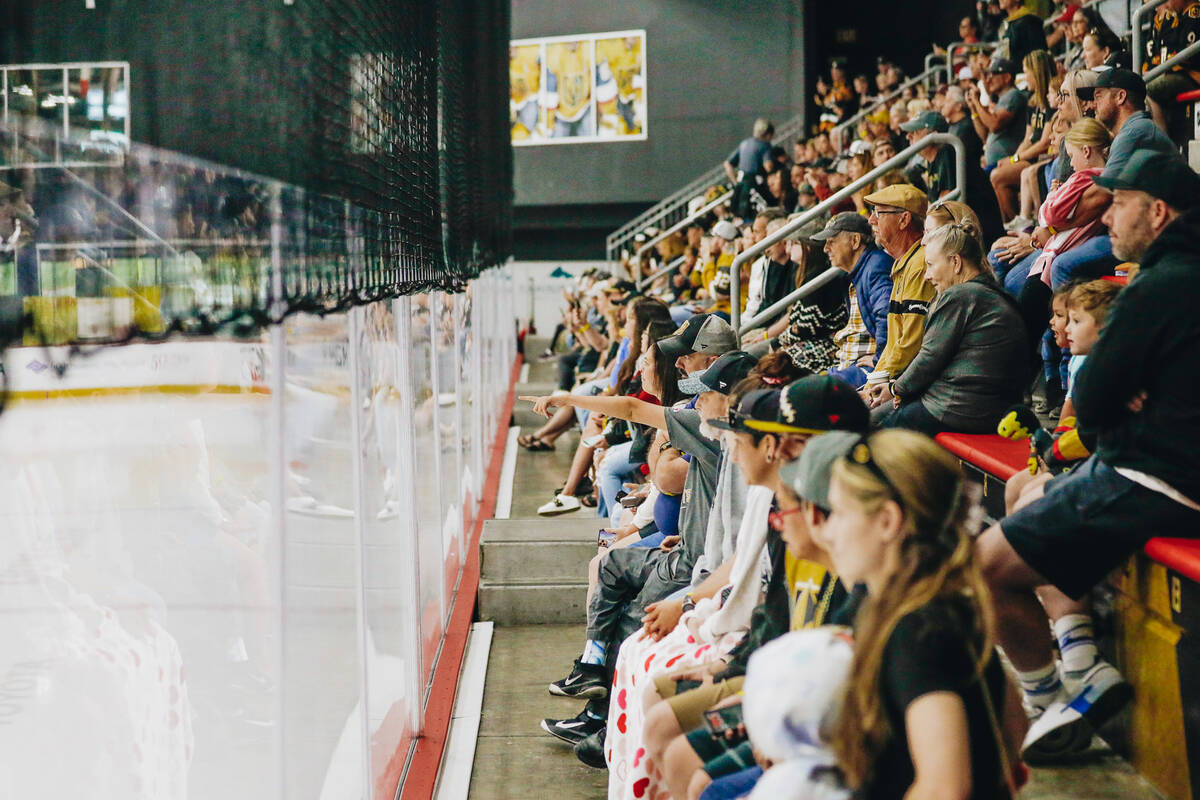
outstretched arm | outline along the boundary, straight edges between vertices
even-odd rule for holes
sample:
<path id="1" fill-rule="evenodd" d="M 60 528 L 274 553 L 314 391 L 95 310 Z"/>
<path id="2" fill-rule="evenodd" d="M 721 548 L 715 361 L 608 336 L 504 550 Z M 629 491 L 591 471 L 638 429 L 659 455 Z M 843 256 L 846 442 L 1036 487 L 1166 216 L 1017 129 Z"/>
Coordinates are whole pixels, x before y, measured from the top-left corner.
<path id="1" fill-rule="evenodd" d="M 588 396 L 566 394 L 551 396 L 521 396 L 519 400 L 533 402 L 535 412 L 543 416 L 551 416 L 549 409 L 561 407 L 576 407 L 603 414 L 607 416 L 649 426 L 660 429 L 666 429 L 666 416 L 664 407 L 630 397 Z"/>

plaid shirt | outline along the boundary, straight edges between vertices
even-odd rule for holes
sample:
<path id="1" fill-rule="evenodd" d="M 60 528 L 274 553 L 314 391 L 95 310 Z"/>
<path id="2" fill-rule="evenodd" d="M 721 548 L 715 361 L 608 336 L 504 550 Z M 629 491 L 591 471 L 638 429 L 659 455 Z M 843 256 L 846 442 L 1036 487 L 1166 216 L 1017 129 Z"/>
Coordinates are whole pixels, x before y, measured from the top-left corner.
<path id="1" fill-rule="evenodd" d="M 855 286 L 851 283 L 848 287 L 848 298 L 849 320 L 847 324 L 833 335 L 833 340 L 838 349 L 838 368 L 843 369 L 856 365 L 861 358 L 875 355 L 876 342 L 867 329 L 862 317 L 857 300 Z"/>

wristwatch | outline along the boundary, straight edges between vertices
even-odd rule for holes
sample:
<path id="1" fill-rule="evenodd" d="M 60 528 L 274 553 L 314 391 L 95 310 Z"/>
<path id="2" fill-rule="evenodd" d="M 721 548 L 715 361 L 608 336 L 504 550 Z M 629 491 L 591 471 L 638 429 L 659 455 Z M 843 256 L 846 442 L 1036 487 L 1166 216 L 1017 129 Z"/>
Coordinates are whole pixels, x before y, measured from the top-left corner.
<path id="1" fill-rule="evenodd" d="M 666 441 L 661 444 L 658 452 L 661 453 L 673 447 L 672 443 L 670 441 Z"/>
<path id="2" fill-rule="evenodd" d="M 686 613 L 694 610 L 696 606 L 696 602 L 691 593 L 689 592 L 685 597 L 682 606 L 682 611 Z"/>

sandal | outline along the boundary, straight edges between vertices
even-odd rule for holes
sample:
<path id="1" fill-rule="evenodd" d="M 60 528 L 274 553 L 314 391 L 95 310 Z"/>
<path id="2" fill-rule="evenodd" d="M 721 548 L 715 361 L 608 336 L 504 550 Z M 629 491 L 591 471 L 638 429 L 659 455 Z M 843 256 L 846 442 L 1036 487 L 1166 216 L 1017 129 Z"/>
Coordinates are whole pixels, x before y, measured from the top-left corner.
<path id="1" fill-rule="evenodd" d="M 540 452 L 549 451 L 554 449 L 553 445 L 542 440 L 532 435 L 523 435 L 518 437 L 517 441 L 520 446 L 529 451 L 534 452 Z"/>

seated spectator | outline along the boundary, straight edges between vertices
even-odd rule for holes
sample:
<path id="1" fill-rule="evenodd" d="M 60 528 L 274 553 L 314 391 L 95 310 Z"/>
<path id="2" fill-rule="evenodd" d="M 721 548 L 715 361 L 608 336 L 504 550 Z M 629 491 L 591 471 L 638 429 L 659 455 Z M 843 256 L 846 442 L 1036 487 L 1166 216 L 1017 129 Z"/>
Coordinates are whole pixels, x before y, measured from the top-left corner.
<path id="1" fill-rule="evenodd" d="M 875 373 L 893 377 L 901 374 L 920 349 L 926 315 L 936 289 L 925 279 L 925 261 L 922 243 L 924 220 L 928 205 L 926 194 L 909 185 L 898 184 L 879 191 L 865 198 L 873 211 L 869 219 L 875 240 L 894 260 L 891 272 L 892 290 L 889 307 L 886 344 L 880 352 L 875 365 Z M 878 404 L 871 398 L 871 406 Z"/>
<path id="2" fill-rule="evenodd" d="M 889 136 L 875 141 L 872 152 L 872 166 L 877 168 L 883 165 L 897 154 L 897 152 Z"/>
<path id="3" fill-rule="evenodd" d="M 866 584 L 866 597 L 854 621 L 855 650 L 850 679 L 835 728 L 834 748 L 846 782 L 862 798 L 931 797 L 1008 798 L 1023 780 L 1023 774 L 1005 773 L 1025 727 L 1024 715 L 996 654 L 986 589 L 972 553 L 972 499 L 956 460 L 927 438 L 907 431 L 880 431 L 859 443 L 834 468 L 829 492 L 830 518 L 817 535 L 830 549 L 834 567 L 844 585 Z"/>
<path id="4" fill-rule="evenodd" d="M 1074 173 L 1066 182 L 1049 193 L 1039 212 L 1039 226 L 1034 230 L 1031 241 L 1039 250 L 1018 299 L 1031 341 L 1038 341 L 1044 332 L 1052 287 L 1074 279 L 1109 274 L 1116 265 L 1101 219 L 1111 200 L 1110 194 L 1091 182 L 1103 170 L 1111 140 L 1108 130 L 1096 120 L 1086 118 L 1074 124 L 1064 139 Z"/>
<path id="5" fill-rule="evenodd" d="M 1020 143 L 1025 130 L 1027 96 L 1013 84 L 1017 70 L 1014 62 L 1004 58 L 997 58 L 992 60 L 984 80 L 985 87 L 992 102 L 987 107 L 982 104 L 978 91 L 973 88 L 967 91 L 966 99 L 977 135 L 985 141 L 982 164 L 986 168 L 994 167 L 1001 160 L 1011 157 Z"/>
<path id="6" fill-rule="evenodd" d="M 958 137 L 964 146 L 966 163 L 966 178 L 965 197 L 978 215 L 985 240 L 991 241 L 1003 234 L 1003 222 L 997 201 L 987 176 L 982 167 L 983 143 L 970 117 L 964 91 L 958 87 L 948 87 L 942 107 L 942 113 L 947 122 L 947 132 Z"/>
<path id="7" fill-rule="evenodd" d="M 889 307 L 891 302 L 893 257 L 875 246 L 870 224 L 860 215 L 847 212 L 833 217 L 822 231 L 813 236 L 813 241 L 822 243 L 831 265 L 849 273 L 846 295 L 847 323 L 831 337 L 838 349 L 837 366 L 829 372 L 858 388 L 866 382 L 866 373 L 874 367 L 876 355 L 884 350 L 887 344 Z"/>
<path id="8" fill-rule="evenodd" d="M 1026 762 L 1051 762 L 1089 747 L 1094 730 L 1128 702 L 1132 693 L 1118 672 L 1098 657 L 1092 638 L 1059 628 L 1061 608 L 1037 599 L 1048 584 L 1068 598 L 1079 599 L 1152 536 L 1164 531 L 1194 537 L 1200 525 L 1200 420 L 1193 410 L 1198 388 L 1191 360 L 1177 356 L 1200 348 L 1200 287 L 1194 279 L 1200 233 L 1195 207 L 1200 198 L 1200 180 L 1177 155 L 1138 151 L 1115 176 L 1101 175 L 1093 180 L 1115 196 L 1104 217 L 1118 258 L 1141 262 L 1140 272 L 1118 297 L 1096 344 L 1076 377 L 1074 401 L 1080 429 L 1097 435 L 1097 453 L 1075 469 L 1046 483 L 1043 496 L 1004 518 L 977 539 L 977 549 L 990 587 L 1001 646 L 1015 668 L 1034 718 L 1022 752 Z M 1081 688 L 1072 697 L 1064 688 L 1046 632 L 1050 616 L 1064 656 L 1063 670 Z M 1069 632 L 1070 648 L 1062 639 Z"/>
<path id="9" fill-rule="evenodd" d="M 1046 50 L 1047 46 L 1043 22 L 1022 0 L 999 0 L 1000 7 L 1007 15 L 1000 28 L 999 35 L 1003 55 L 1014 63 L 1021 64 L 1029 53 L 1039 50 Z"/>
<path id="10" fill-rule="evenodd" d="M 1005 228 L 1024 227 L 1018 218 L 1018 191 L 1022 172 L 1040 159 L 1049 148 L 1051 131 L 1050 121 L 1053 114 L 1048 96 L 1051 78 L 1056 68 L 1052 57 L 1044 50 L 1036 50 L 1026 55 L 1022 66 L 1028 92 L 1025 135 L 1009 157 L 998 162 L 990 174 L 991 183 L 997 197 L 1001 212 L 1007 223 Z"/>
<path id="11" fill-rule="evenodd" d="M 1157 10 L 1153 23 L 1153 31 L 1146 45 L 1146 53 L 1137 55 L 1142 73 L 1164 63 L 1200 38 L 1200 3 L 1195 0 L 1166 0 Z M 1166 110 L 1177 105 L 1176 96 L 1200 88 L 1200 70 L 1195 69 L 1197 60 L 1193 58 L 1173 66 L 1164 73 L 1150 81 L 1146 88 L 1150 109 L 1155 122 L 1164 130 L 1169 130 Z"/>
<path id="12" fill-rule="evenodd" d="M 1082 49 L 1083 60 L 1085 68 L 1095 70 L 1103 68 L 1117 68 L 1128 69 L 1129 59 L 1122 47 L 1121 41 L 1106 28 L 1092 28 L 1084 37 Z"/>
<path id="13" fill-rule="evenodd" d="M 953 148 L 947 145 L 931 144 L 923 148 L 919 153 L 923 165 L 914 184 L 923 189 L 931 200 L 936 201 L 955 187 L 955 153 Z M 910 147 L 930 134 L 947 132 L 948 123 L 940 113 L 931 110 L 922 113 L 900 127 L 908 134 Z"/>
<path id="14" fill-rule="evenodd" d="M 790 182 L 790 172 L 782 169 L 775 169 L 768 173 L 765 190 L 770 196 L 769 201 L 771 205 L 783 209 L 792 209 L 796 206 L 797 198 L 797 192 Z"/>
<path id="15" fill-rule="evenodd" d="M 793 290 L 797 266 L 789 258 L 787 241 L 782 239 L 767 247 L 760 258 L 752 265 L 749 277 L 748 296 L 742 310 L 745 319 L 752 318 L 776 303 Z M 788 222 L 781 209 L 773 208 L 759 214 L 755 219 L 756 243 L 777 231 Z M 765 327 L 774 322 L 773 318 L 765 321 Z M 757 235 L 761 225 L 762 235 Z"/>
<path id="16" fill-rule="evenodd" d="M 1006 409 L 1019 399 L 1028 364 L 1028 345 L 1016 306 L 997 284 L 985 265 L 977 230 L 966 224 L 954 223 L 937 229 L 925 237 L 926 276 L 939 293 L 929 312 L 919 353 L 899 376 L 873 395 L 881 405 L 873 415 L 873 424 L 885 427 L 903 427 L 933 435 L 939 432 L 992 433 Z"/>
<path id="17" fill-rule="evenodd" d="M 786 353 L 797 366 L 814 373 L 825 372 L 836 365 L 838 350 L 832 336 L 848 322 L 848 310 L 845 303 L 848 280 L 839 273 L 838 277 L 804 297 L 790 304 L 780 328 L 768 330 L 767 337 L 774 336 L 776 347 Z M 796 272 L 795 285 L 797 289 L 826 272 L 830 266 L 820 247 L 811 237 L 820 230 L 819 223 L 797 232 L 790 240 L 793 261 L 799 260 L 803 267 Z"/>
<path id="18" fill-rule="evenodd" d="M 1106 179 L 1113 177 L 1122 171 L 1126 163 L 1135 151 L 1147 149 L 1173 155 L 1178 154 L 1175 145 L 1144 111 L 1146 94 L 1145 84 L 1141 76 L 1126 69 L 1111 69 L 1100 73 L 1094 89 L 1095 117 L 1113 133 L 1113 141 L 1103 174 Z"/>
<path id="19" fill-rule="evenodd" d="M 993 42 L 1000 38 L 1000 31 L 1007 15 L 1005 11 L 1000 7 L 999 0 L 980 0 L 976 6 L 978 14 L 977 18 L 979 25 L 981 40 L 985 42 Z"/>

